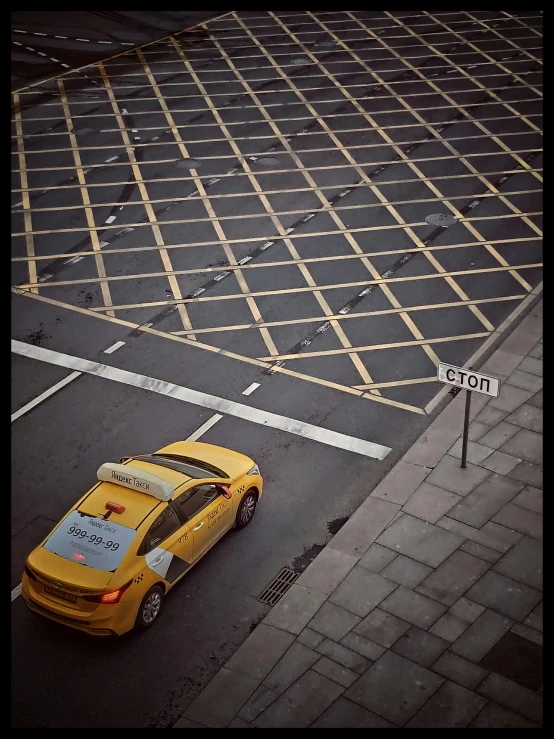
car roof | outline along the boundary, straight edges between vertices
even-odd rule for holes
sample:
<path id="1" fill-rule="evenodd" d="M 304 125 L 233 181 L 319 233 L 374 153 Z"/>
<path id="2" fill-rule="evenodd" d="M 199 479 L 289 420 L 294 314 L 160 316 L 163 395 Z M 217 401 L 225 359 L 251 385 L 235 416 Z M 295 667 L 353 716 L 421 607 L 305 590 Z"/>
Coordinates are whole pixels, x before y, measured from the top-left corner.
<path id="1" fill-rule="evenodd" d="M 78 507 L 79 511 L 91 515 L 106 515 L 106 503 L 110 502 L 125 507 L 123 513 L 112 513 L 111 517 L 118 523 L 131 528 L 137 529 L 153 510 L 162 504 L 161 500 L 149 494 L 117 484 L 113 482 L 102 481 L 93 488 Z M 191 478 L 175 470 L 159 465 L 132 459 L 125 464 L 126 468 L 153 474 L 177 488 L 188 482 Z"/>

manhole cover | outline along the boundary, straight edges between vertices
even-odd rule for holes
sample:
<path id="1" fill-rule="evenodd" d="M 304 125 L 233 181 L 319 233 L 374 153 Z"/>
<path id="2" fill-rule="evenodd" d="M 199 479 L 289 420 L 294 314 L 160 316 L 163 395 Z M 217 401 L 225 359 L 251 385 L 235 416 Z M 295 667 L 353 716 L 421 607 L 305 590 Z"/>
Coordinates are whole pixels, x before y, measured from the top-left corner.
<path id="1" fill-rule="evenodd" d="M 259 601 L 268 605 L 273 606 L 278 602 L 298 578 L 300 574 L 289 568 L 284 567 L 268 586 L 260 595 L 258 598 Z"/>
<path id="2" fill-rule="evenodd" d="M 201 162 L 195 159 L 184 159 L 176 162 L 176 167 L 182 169 L 196 169 L 201 166 Z"/>
<path id="3" fill-rule="evenodd" d="M 425 221 L 429 224 L 434 226 L 445 227 L 449 227 L 456 224 L 459 220 L 454 216 L 447 214 L 437 213 L 435 214 L 431 214 L 425 217 Z"/>
<path id="4" fill-rule="evenodd" d="M 264 166 L 271 167 L 277 166 L 280 164 L 280 160 L 275 157 L 261 157 L 256 160 L 256 164 L 260 166 Z"/>
<path id="5" fill-rule="evenodd" d="M 71 129 L 70 133 L 77 134 L 89 134 L 95 131 L 95 127 L 89 126 L 85 127 L 79 127 Z"/>
<path id="6" fill-rule="evenodd" d="M 309 59 L 305 57 L 296 57 L 291 60 L 291 64 L 296 65 L 303 65 L 309 63 Z"/>
<path id="7" fill-rule="evenodd" d="M 483 667 L 507 678 L 534 691 L 538 690 L 543 685 L 543 664 L 542 647 L 519 635 L 509 631 L 485 656 L 479 664 Z"/>

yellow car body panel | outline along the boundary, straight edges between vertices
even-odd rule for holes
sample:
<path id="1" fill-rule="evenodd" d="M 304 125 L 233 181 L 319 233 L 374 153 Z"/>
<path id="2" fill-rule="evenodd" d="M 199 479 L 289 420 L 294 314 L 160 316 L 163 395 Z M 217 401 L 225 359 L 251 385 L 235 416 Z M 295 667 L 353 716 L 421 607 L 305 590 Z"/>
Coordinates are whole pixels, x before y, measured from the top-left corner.
<path id="1" fill-rule="evenodd" d="M 152 586 L 160 584 L 166 594 L 235 523 L 238 508 L 245 493 L 252 488 L 256 490 L 258 499 L 263 493 L 263 481 L 253 460 L 237 452 L 198 442 L 175 442 L 156 452 L 167 464 L 166 454 L 205 464 L 217 469 L 223 475 L 215 475 L 213 470 L 205 477 L 192 477 L 182 472 L 142 459 L 126 458 L 125 465 L 138 478 L 142 472 L 152 473 L 175 488 L 169 501 L 160 500 L 152 495 L 111 482 L 97 482 L 75 505 L 38 547 L 28 555 L 22 580 L 22 596 L 31 610 L 60 623 L 96 635 L 121 635 L 134 627 L 141 602 Z M 110 572 L 98 566 L 83 566 L 83 560 L 91 559 L 96 565 L 106 557 L 115 556 L 111 550 L 117 545 L 104 536 L 118 537 L 122 531 L 130 543 L 121 549 L 121 556 L 115 569 Z M 196 505 L 199 500 L 200 509 L 187 517 L 186 505 Z M 99 598 L 111 597 L 115 593 L 119 596 L 117 602 L 98 602 Z M 223 494 L 223 485 L 230 491 L 230 498 Z M 112 506 L 111 514 L 106 508 L 106 502 Z M 117 534 L 104 534 L 104 528 Z M 75 552 L 67 553 L 74 543 Z M 158 536 L 164 526 L 167 533 Z"/>

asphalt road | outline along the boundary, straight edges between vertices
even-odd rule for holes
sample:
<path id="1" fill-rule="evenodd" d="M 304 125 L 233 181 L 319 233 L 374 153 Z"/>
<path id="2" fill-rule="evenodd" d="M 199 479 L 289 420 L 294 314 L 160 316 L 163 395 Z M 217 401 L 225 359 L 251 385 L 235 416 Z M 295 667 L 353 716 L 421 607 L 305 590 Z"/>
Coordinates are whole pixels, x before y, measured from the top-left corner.
<path id="1" fill-rule="evenodd" d="M 402 13 L 282 12 L 245 12 L 210 22 L 196 31 L 63 77 L 14 96 L 12 226 L 12 339 L 124 369 L 392 448 L 383 462 L 226 414 L 201 440 L 242 450 L 260 463 L 267 487 L 252 527 L 222 540 L 168 597 L 162 620 L 151 631 L 105 642 L 93 641 L 29 614 L 20 597 L 12 602 L 12 727 L 169 727 L 268 610 L 256 598 L 283 566 L 304 568 L 428 424 L 439 387 L 433 380 L 437 360 L 463 365 L 541 280 L 541 12 Z M 18 585 L 25 556 L 93 481 L 99 464 L 129 454 L 144 453 L 191 434 L 214 414 L 208 409 L 85 374 L 16 420 L 12 426 L 12 589 Z M 70 374 L 54 364 L 12 355 L 12 413 Z M 459 220 L 446 228 L 425 222 L 426 215 L 454 213 Z M 103 352 L 119 340 L 126 343 L 112 355 Z M 260 385 L 249 397 L 241 393 L 254 382 Z"/>

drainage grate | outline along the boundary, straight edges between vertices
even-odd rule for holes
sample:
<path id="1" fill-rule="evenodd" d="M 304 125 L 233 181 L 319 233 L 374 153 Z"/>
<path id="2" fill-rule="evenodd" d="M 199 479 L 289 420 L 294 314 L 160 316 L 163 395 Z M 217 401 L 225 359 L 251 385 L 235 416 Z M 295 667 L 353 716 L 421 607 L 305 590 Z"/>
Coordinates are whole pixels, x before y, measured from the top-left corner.
<path id="1" fill-rule="evenodd" d="M 259 601 L 268 605 L 273 606 L 278 602 L 298 578 L 300 574 L 289 568 L 284 567 L 272 581 L 266 589 L 262 592 L 258 598 Z"/>

